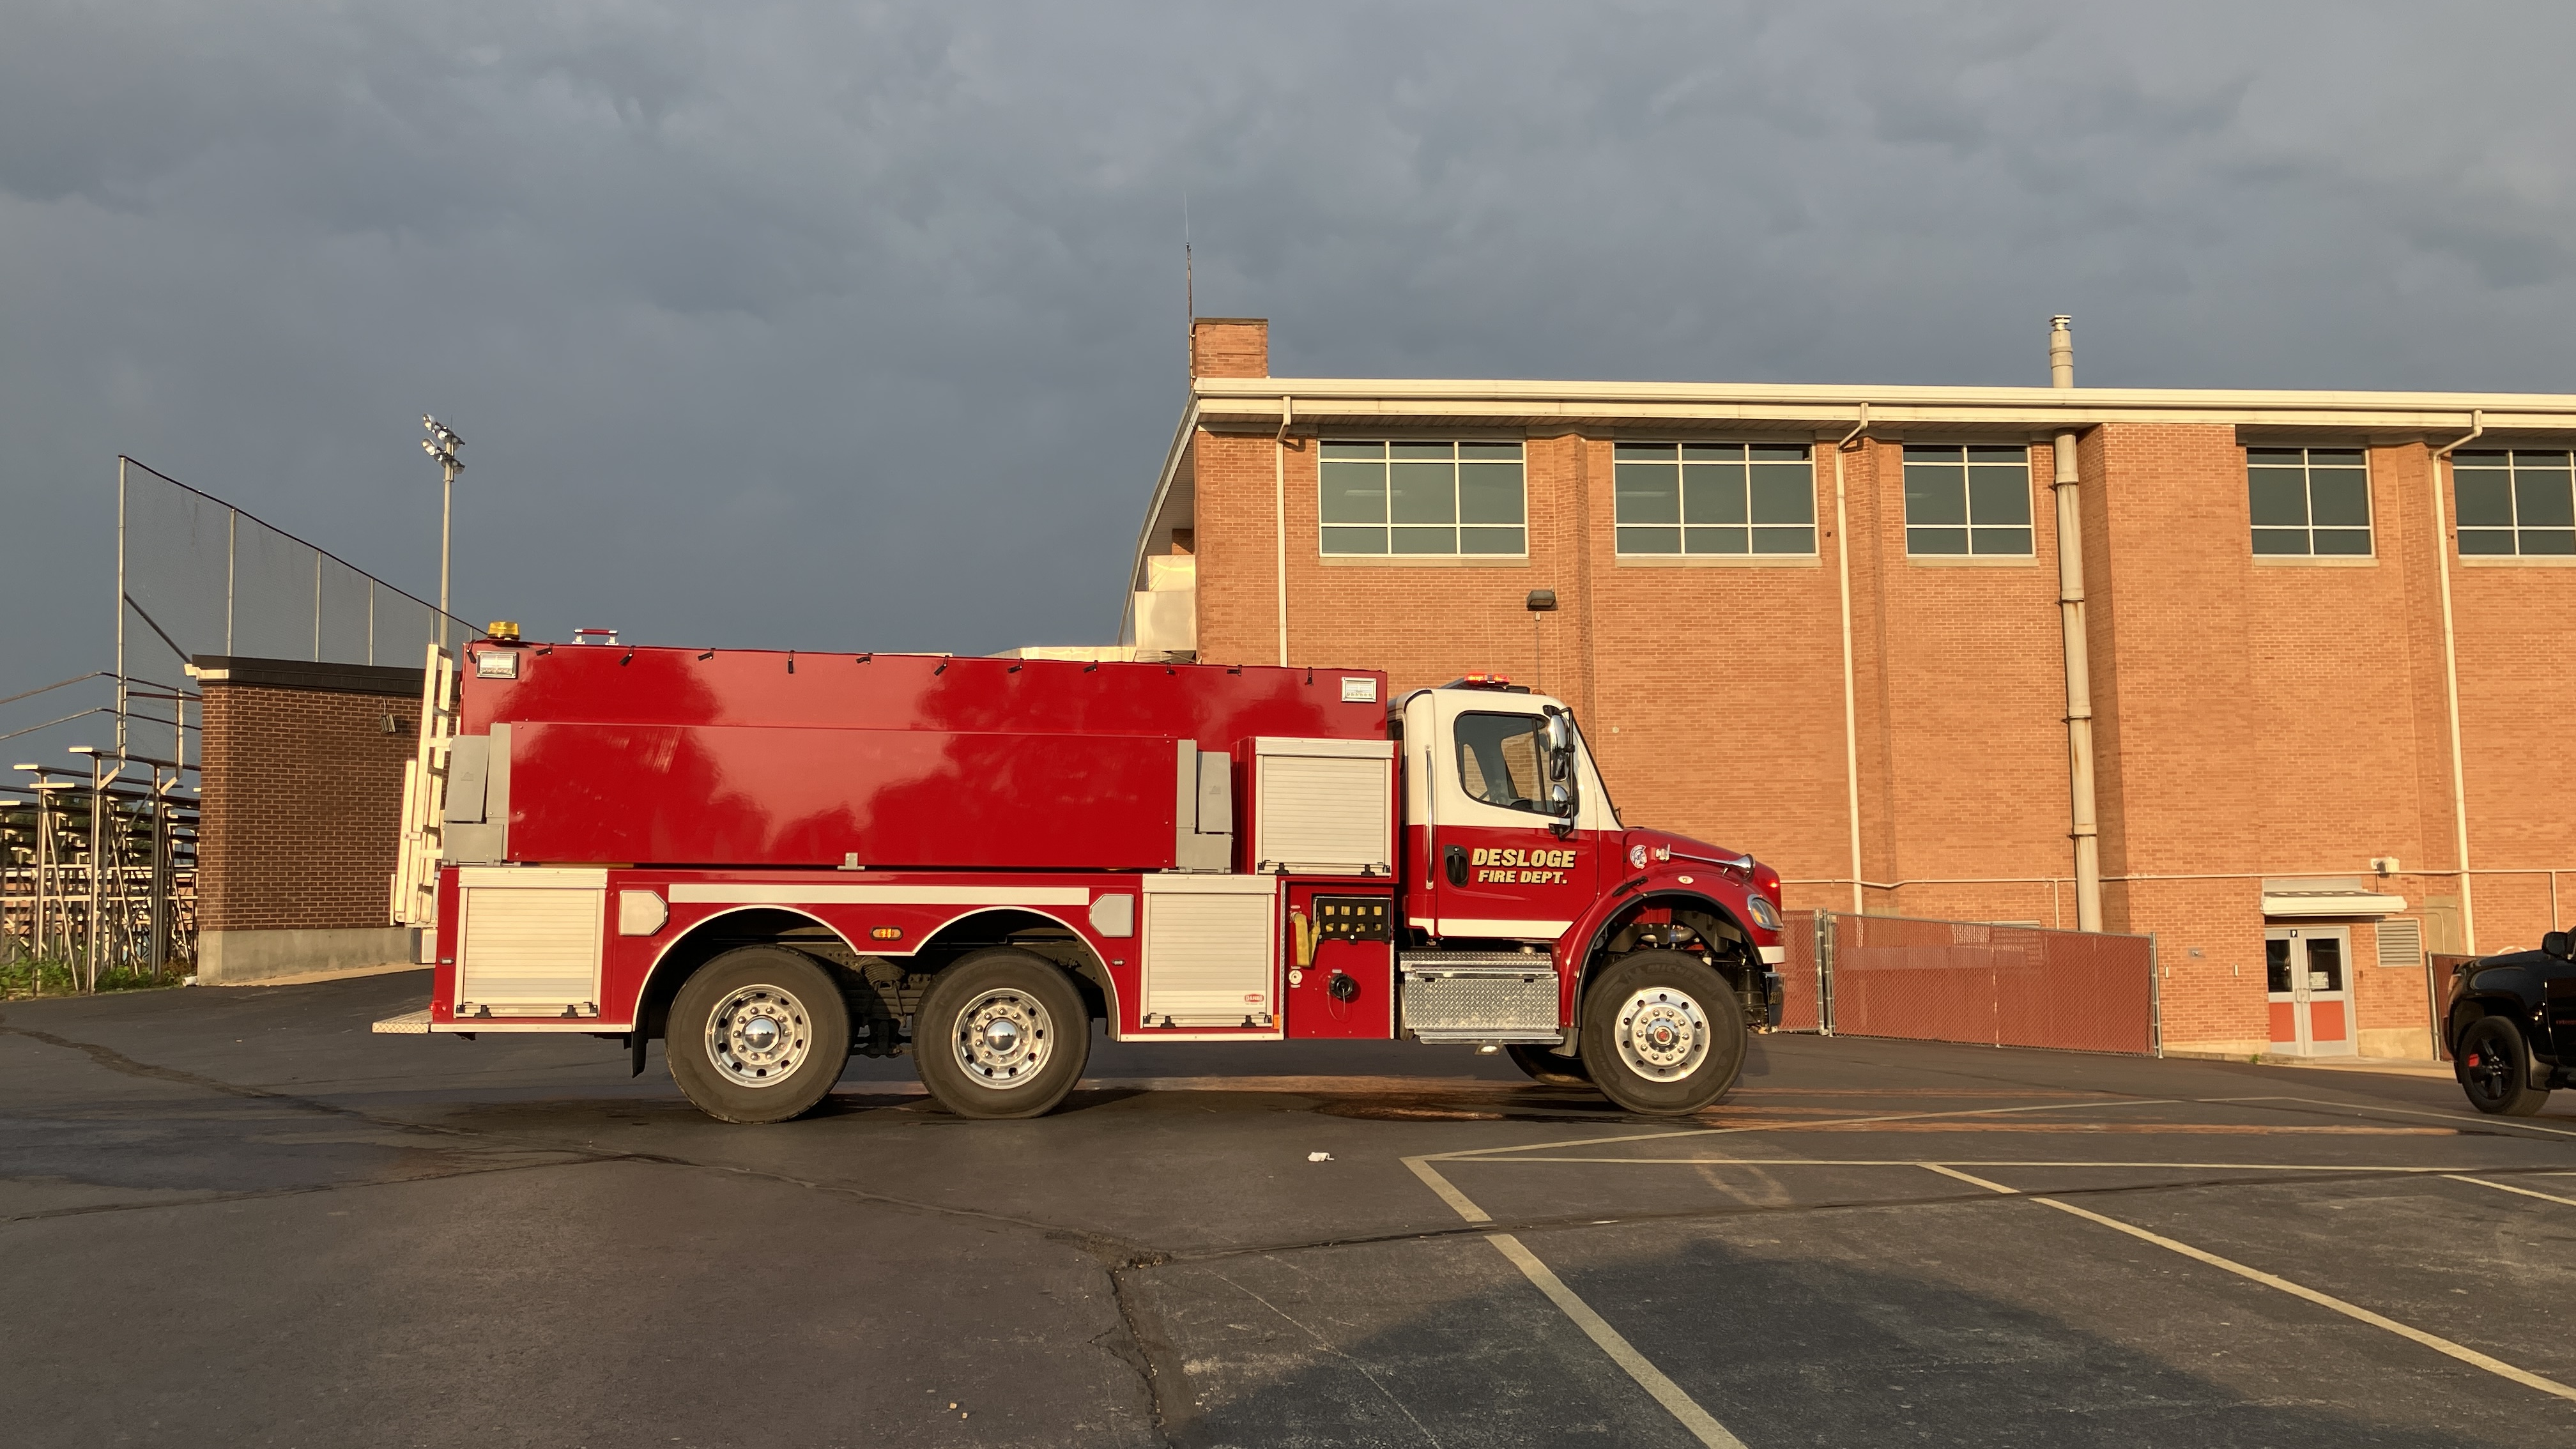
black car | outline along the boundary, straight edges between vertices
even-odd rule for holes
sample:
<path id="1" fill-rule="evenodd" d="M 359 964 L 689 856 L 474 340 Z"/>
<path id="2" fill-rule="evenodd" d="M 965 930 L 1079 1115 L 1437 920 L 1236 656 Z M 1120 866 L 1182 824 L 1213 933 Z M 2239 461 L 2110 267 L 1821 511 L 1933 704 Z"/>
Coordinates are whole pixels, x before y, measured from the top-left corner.
<path id="1" fill-rule="evenodd" d="M 2484 1113 L 2523 1116 L 2538 1112 L 2554 1087 L 2576 1086 L 2576 958 L 2576 940 L 2566 931 L 2545 934 L 2541 948 L 2476 958 L 2462 964 L 2455 973 L 2445 1016 L 2445 1035 L 2458 1078 L 2471 1103 Z"/>

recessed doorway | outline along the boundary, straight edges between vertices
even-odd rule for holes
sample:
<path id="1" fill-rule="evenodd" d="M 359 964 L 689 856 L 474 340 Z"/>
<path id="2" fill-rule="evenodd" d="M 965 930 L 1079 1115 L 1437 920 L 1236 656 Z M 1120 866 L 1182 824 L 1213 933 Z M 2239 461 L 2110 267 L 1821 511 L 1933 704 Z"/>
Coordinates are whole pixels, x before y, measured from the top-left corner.
<path id="1" fill-rule="evenodd" d="M 2266 938 L 2268 1005 L 2271 1049 L 2274 1053 L 2305 1055 L 2350 1055 L 2357 1051 L 2350 985 L 2351 950 L 2350 927 L 2267 927 Z"/>

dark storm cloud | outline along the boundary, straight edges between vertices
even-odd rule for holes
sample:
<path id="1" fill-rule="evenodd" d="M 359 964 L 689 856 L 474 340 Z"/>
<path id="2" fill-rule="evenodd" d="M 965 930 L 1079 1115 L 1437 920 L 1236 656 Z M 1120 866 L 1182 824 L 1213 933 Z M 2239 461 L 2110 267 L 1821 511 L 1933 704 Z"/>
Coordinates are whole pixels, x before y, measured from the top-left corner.
<path id="1" fill-rule="evenodd" d="M 0 468 L 13 560 L 0 568 L 0 692 L 105 662 L 113 454 L 131 452 L 425 594 L 435 588 L 435 474 L 413 448 L 418 413 L 436 409 L 469 437 L 457 576 L 461 611 L 668 641 L 970 650 L 1108 636 L 1141 506 L 1181 403 L 1181 196 L 1190 196 L 1202 312 L 1273 317 L 1275 370 L 1302 373 L 2035 382 L 2048 312 L 2077 313 L 2082 377 L 2103 384 L 2569 389 L 2569 103 L 2555 68 L 2576 23 L 2557 7 L 2485 7 L 2473 40 L 2447 11 L 2374 6 L 1991 5 L 1065 7 L 526 4 L 411 6 L 8 4 L 0 12 Z"/>

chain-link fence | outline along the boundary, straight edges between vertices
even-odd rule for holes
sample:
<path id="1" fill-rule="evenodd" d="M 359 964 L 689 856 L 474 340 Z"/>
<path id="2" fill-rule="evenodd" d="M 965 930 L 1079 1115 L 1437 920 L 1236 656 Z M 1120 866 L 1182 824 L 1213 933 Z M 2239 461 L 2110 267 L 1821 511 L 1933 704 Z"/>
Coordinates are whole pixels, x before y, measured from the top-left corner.
<path id="1" fill-rule="evenodd" d="M 234 655 L 334 663 L 415 666 L 440 632 L 439 609 L 223 501 L 122 456 L 118 459 L 116 668 L 0 696 L 0 738 L 22 754 L 0 790 L 0 994 L 24 989 L 91 988 L 117 977 L 194 971 L 199 696 L 184 673 L 196 655 Z M 449 618 L 450 637 L 471 634 L 462 620 Z"/>
<path id="2" fill-rule="evenodd" d="M 1802 911 L 1786 913 L 1783 1028 L 1850 1035 L 2152 1055 L 2160 1049 L 2155 942 L 2147 937 L 1910 918 Z"/>
<path id="3" fill-rule="evenodd" d="M 147 656 L 166 648 L 183 660 L 199 655 L 232 655 L 354 664 L 413 665 L 440 635 L 440 610 L 317 547 L 131 459 L 119 458 L 119 578 L 124 604 L 142 627 L 119 626 L 120 674 L 138 638 L 161 640 L 143 650 Z M 451 639 L 470 633 L 462 620 L 449 619 Z"/>

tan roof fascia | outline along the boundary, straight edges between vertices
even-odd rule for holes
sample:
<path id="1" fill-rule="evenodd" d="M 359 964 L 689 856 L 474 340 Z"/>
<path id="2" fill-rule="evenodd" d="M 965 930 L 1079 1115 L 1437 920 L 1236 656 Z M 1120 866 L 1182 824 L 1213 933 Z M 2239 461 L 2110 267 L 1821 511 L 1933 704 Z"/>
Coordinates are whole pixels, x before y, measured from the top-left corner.
<path id="1" fill-rule="evenodd" d="M 1195 423 L 1275 426 L 1283 415 L 1283 397 L 1293 397 L 1299 420 L 1538 419 L 1577 421 L 1812 423 L 1848 421 L 1866 400 L 1873 426 L 1968 425 L 2052 428 L 2119 422 L 2397 430 L 2448 429 L 2476 410 L 2488 414 L 2491 428 L 2576 430 L 2576 395 L 2187 389 L 2059 389 L 2043 387 L 1853 386 L 1559 381 L 1204 378 L 1193 385 Z"/>
<path id="2" fill-rule="evenodd" d="M 1134 605 L 1133 592 L 1145 588 L 1146 552 L 1156 524 L 1162 516 L 1182 461 L 1198 427 L 1201 415 L 1201 401 L 1194 395 L 1179 422 L 1141 526 L 1131 568 L 1131 584 L 1122 599 L 1119 639 L 1123 642 Z"/>

